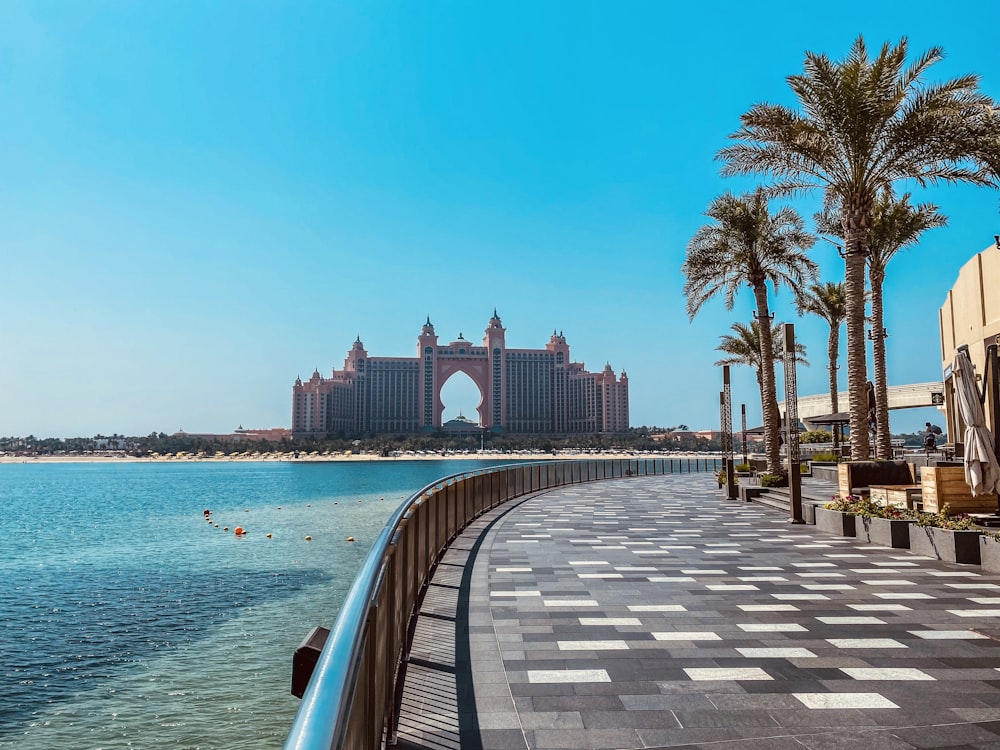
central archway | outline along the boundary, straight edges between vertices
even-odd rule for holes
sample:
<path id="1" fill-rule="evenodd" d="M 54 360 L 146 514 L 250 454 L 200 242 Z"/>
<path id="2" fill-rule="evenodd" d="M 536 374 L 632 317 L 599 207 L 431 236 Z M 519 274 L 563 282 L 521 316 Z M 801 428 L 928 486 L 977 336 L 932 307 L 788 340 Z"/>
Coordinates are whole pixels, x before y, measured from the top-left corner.
<path id="1" fill-rule="evenodd" d="M 439 392 L 439 396 L 443 406 L 442 424 L 461 416 L 482 425 L 482 416 L 480 410 L 484 399 L 482 391 L 472 378 L 462 371 L 456 371 L 442 385 Z"/>
<path id="2" fill-rule="evenodd" d="M 455 382 L 453 387 L 461 389 L 460 393 L 475 393 L 475 414 L 470 413 L 464 415 L 481 426 L 488 423 L 484 420 L 483 406 L 488 388 L 488 374 L 486 363 L 466 360 L 451 360 L 442 358 L 438 360 L 436 381 L 439 385 L 435 390 L 435 424 L 439 426 L 445 422 L 444 413 L 445 405 L 442 397 L 446 390 L 450 390 L 449 383 Z M 455 381 L 456 375 L 464 376 Z"/>

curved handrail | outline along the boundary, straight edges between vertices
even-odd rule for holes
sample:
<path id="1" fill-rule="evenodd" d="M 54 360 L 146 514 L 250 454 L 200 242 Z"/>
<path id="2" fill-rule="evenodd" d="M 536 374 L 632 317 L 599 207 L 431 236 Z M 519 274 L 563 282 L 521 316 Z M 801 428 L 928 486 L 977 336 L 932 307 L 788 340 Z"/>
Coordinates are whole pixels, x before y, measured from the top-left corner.
<path id="1" fill-rule="evenodd" d="M 323 679 L 312 679 L 307 688 L 285 744 L 284 749 L 331 748 L 340 746 L 352 702 L 341 700 L 336 701 L 335 716 L 329 717 L 330 706 L 322 699 L 333 691 L 343 696 L 352 693 L 357 676 L 363 641 L 362 636 L 367 620 L 367 612 L 381 578 L 380 573 L 386 552 L 402 520 L 416 502 L 452 478 L 474 476 L 479 471 L 457 473 L 434 481 L 412 494 L 391 515 L 366 556 L 348 592 L 314 670 L 314 675 L 322 675 Z M 325 686 L 327 690 L 320 690 L 320 684 Z"/>
<path id="2" fill-rule="evenodd" d="M 509 500 L 552 487 L 604 479 L 673 473 L 675 461 L 666 459 L 593 459 L 520 463 L 461 472 L 438 479 L 409 496 L 390 516 L 365 558 L 349 590 L 317 662 L 284 746 L 285 750 L 330 750 L 344 748 L 377 748 L 392 727 L 392 703 L 406 629 L 419 603 L 419 592 L 426 584 L 431 569 L 454 536 L 483 512 Z M 359 684 L 364 672 L 364 694 L 355 712 Z M 713 469 L 718 468 L 718 459 L 712 459 Z M 704 459 L 704 470 L 709 470 L 708 459 Z"/>

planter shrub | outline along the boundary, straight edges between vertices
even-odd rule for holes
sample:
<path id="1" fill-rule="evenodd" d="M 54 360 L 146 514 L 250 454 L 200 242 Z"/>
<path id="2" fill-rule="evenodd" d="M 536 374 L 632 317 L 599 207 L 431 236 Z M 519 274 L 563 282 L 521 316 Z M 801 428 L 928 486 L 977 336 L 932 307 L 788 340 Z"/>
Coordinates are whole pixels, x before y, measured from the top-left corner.
<path id="1" fill-rule="evenodd" d="M 866 516 L 856 516 L 855 520 L 856 538 L 860 541 L 891 548 L 910 549 L 910 527 L 915 523 L 915 519 L 870 517 Z"/>
<path id="2" fill-rule="evenodd" d="M 980 550 L 980 542 L 981 532 L 973 529 L 964 530 L 946 529 L 937 527 L 914 524 L 910 530 L 910 550 L 916 554 L 948 562 L 979 565 L 981 561 Z"/>
<path id="3" fill-rule="evenodd" d="M 816 526 L 818 530 L 839 536 L 854 537 L 856 532 L 855 516 L 843 511 L 817 507 L 815 511 Z"/>
<path id="4" fill-rule="evenodd" d="M 996 574 L 1000 574 L 1000 539 L 997 535 L 984 533 L 980 535 L 979 540 L 981 565 L 984 571 Z"/>

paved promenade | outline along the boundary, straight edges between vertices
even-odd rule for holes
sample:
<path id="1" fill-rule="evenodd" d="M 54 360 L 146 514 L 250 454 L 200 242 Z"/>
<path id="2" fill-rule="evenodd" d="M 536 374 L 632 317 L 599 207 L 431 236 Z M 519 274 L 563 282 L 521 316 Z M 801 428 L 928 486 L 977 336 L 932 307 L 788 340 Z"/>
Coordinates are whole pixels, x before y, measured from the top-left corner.
<path id="1" fill-rule="evenodd" d="M 528 498 L 481 519 L 458 540 L 438 569 L 419 618 L 406 678 L 399 728 L 399 747 L 472 749 L 697 747 L 724 750 L 1000 748 L 1000 578 L 980 574 L 978 567 L 952 565 L 820 533 L 812 526 L 789 525 L 781 512 L 721 499 L 710 474 L 615 480 L 567 487 Z"/>

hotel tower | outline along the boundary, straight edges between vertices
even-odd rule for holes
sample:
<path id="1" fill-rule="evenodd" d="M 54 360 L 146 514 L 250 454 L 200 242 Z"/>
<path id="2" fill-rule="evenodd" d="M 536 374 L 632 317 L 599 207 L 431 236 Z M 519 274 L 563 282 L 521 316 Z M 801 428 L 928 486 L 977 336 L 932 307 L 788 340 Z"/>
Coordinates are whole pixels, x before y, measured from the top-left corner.
<path id="1" fill-rule="evenodd" d="M 619 432 L 629 428 L 628 379 L 624 370 L 618 378 L 609 364 L 599 373 L 586 372 L 582 363 L 572 362 L 565 336 L 554 331 L 544 349 L 515 349 L 507 347 L 502 322 L 495 310 L 479 347 L 460 335 L 457 340 L 441 344 L 428 317 L 417 340 L 417 357 L 369 357 L 360 338 L 355 341 L 341 369 L 324 378 L 317 370 L 307 382 L 297 378 L 293 387 L 292 432 L 297 436 L 350 436 L 431 432 L 441 427 L 444 405 L 440 396 L 442 387 L 454 373 L 463 372 L 477 385 L 481 395 L 478 413 L 480 427 L 494 432 L 554 435 Z"/>

